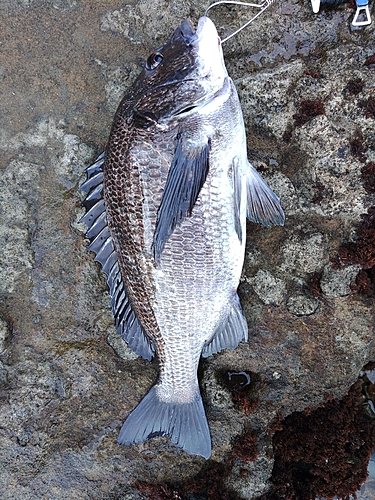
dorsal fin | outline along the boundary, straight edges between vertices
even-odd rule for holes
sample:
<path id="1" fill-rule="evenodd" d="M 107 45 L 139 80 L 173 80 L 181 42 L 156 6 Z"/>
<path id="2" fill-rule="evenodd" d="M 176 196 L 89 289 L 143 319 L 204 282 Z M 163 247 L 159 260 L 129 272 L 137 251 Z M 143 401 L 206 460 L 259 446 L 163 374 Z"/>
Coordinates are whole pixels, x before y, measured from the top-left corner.
<path id="1" fill-rule="evenodd" d="M 86 169 L 87 179 L 79 189 L 88 194 L 83 204 L 88 212 L 81 218 L 80 222 L 84 222 L 88 228 L 86 236 L 90 241 L 88 249 L 96 254 L 95 260 L 102 264 L 102 271 L 106 274 L 111 298 L 111 304 L 116 326 L 118 332 L 136 354 L 146 359 L 151 360 L 155 352 L 155 348 L 151 339 L 146 336 L 131 306 L 121 274 L 115 249 L 106 218 L 105 206 L 103 198 L 103 174 L 104 152 L 97 159 L 94 164 Z"/>

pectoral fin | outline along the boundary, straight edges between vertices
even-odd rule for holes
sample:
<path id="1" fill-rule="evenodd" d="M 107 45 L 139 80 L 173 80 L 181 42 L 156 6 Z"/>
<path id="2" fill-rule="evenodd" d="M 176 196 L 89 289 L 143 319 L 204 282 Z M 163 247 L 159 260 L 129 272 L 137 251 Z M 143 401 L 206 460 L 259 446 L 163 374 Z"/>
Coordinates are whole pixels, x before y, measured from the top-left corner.
<path id="1" fill-rule="evenodd" d="M 190 215 L 207 176 L 209 167 L 209 156 L 210 144 L 209 139 L 202 147 L 195 149 L 193 153 L 185 154 L 183 144 L 183 134 L 179 134 L 177 141 L 177 145 L 170 169 L 168 175 L 157 216 L 156 226 L 153 241 L 153 250 L 154 258 L 158 263 L 166 242 L 176 228 L 186 217 Z"/>
<path id="2" fill-rule="evenodd" d="M 239 174 L 238 169 L 238 160 L 236 157 L 233 162 L 233 184 L 234 206 L 234 216 L 235 230 L 237 234 L 239 240 L 242 244 L 242 239 L 243 233 L 242 235 L 241 212 L 241 201 L 242 185 L 242 180 Z"/>
<path id="3" fill-rule="evenodd" d="M 281 206 L 279 198 L 273 192 L 255 169 L 249 163 L 249 167 L 247 179 L 247 218 L 251 221 L 259 223 L 268 226 L 272 224 L 284 226 L 285 216 Z"/>

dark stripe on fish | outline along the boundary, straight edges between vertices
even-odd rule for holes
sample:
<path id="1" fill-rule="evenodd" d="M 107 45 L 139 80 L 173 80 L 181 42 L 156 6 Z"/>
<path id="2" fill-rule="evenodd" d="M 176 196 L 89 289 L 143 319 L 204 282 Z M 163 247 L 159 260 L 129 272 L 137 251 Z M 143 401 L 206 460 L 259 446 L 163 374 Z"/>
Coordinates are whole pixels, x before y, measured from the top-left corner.
<path id="1" fill-rule="evenodd" d="M 155 352 L 155 348 L 152 341 L 146 336 L 130 304 L 122 278 L 112 238 L 107 224 L 105 208 L 103 197 L 103 174 L 104 152 L 97 159 L 95 163 L 87 169 L 87 180 L 81 185 L 81 190 L 88 194 L 83 204 L 88 211 L 81 219 L 89 228 L 85 236 L 91 240 L 88 249 L 96 254 L 95 260 L 102 264 L 102 270 L 107 276 L 107 283 L 110 289 L 111 305 L 117 330 L 120 335 L 128 344 L 131 349 L 138 355 L 146 359 L 151 360 Z"/>

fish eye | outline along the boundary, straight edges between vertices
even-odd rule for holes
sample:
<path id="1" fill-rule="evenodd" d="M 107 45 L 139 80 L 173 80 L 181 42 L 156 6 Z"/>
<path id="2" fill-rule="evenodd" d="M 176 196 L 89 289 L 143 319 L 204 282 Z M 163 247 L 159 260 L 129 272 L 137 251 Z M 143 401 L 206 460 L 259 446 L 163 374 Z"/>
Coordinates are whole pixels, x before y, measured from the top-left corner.
<path id="1" fill-rule="evenodd" d="M 164 59 L 164 57 L 162 53 L 158 52 L 153 52 L 155 53 L 151 54 L 147 60 L 146 65 L 146 69 L 149 70 L 153 70 L 157 68 L 162 62 Z"/>

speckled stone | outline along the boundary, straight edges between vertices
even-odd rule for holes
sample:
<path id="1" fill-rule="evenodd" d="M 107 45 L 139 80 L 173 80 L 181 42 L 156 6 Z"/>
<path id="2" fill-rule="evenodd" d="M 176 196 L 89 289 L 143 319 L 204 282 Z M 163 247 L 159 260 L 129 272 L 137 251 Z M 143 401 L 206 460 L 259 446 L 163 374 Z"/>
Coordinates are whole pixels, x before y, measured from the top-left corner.
<path id="1" fill-rule="evenodd" d="M 163 437 L 130 447 L 118 447 L 117 438 L 121 424 L 157 378 L 157 364 L 136 358 L 115 334 L 106 285 L 100 268 L 86 248 L 78 188 L 84 177 L 84 170 L 105 147 L 116 105 L 138 73 L 139 63 L 158 47 L 187 15 L 195 22 L 207 6 L 198 1 L 137 0 L 68 0 L 4 0 L 0 3 L 2 108 L 0 115 L 0 460 L 0 497 L 4 499 L 143 499 L 136 486 L 139 479 L 151 484 L 180 484 L 193 479 L 205 466 L 226 465 L 240 438 L 250 430 L 256 435 L 259 454 L 254 462 L 235 459 L 224 481 L 241 499 L 252 500 L 268 490 L 273 463 L 272 437 L 278 417 L 322 405 L 327 392 L 342 399 L 366 362 L 375 359 L 373 301 L 354 292 L 352 285 L 361 266 L 331 267 L 341 243 L 355 240 L 362 213 L 375 204 L 375 197 L 364 190 L 360 169 L 375 158 L 375 116 L 366 116 L 361 103 L 375 94 L 374 69 L 363 64 L 375 51 L 374 23 L 365 29 L 350 30 L 353 11 L 347 6 L 313 15 L 309 2 L 289 0 L 274 5 L 246 30 L 224 44 L 225 63 L 238 88 L 247 130 L 249 158 L 279 196 L 286 211 L 286 226 L 269 229 L 248 223 L 246 256 L 239 293 L 249 325 L 249 342 L 203 361 L 199 374 L 213 445 L 212 461 L 187 455 Z M 247 397 L 252 404 L 241 406 L 221 380 L 224 372 L 247 371 L 255 381 Z M 217 7 L 210 12 L 222 37 L 249 19 L 247 10 Z M 298 124 L 296 117 L 306 99 L 322 102 L 325 112 Z M 349 142 L 358 137 L 367 149 L 362 157 L 354 154 Z M 351 94 L 346 87 L 353 78 L 365 82 L 360 94 Z M 312 279 L 318 280 L 320 289 L 311 287 Z"/>

